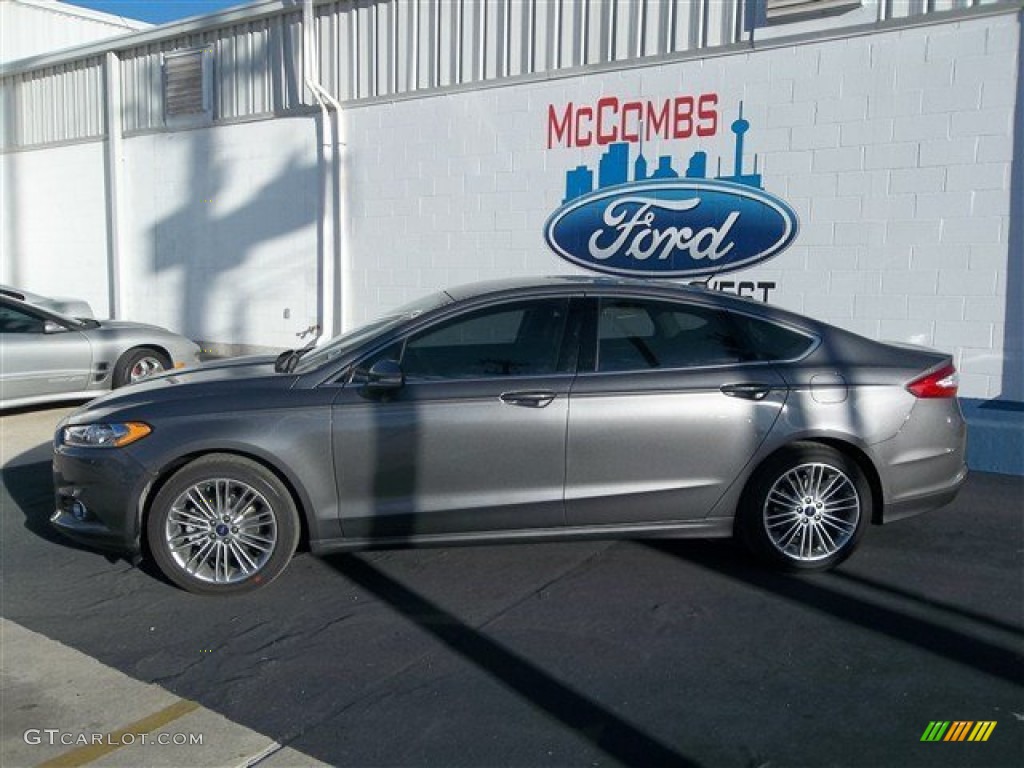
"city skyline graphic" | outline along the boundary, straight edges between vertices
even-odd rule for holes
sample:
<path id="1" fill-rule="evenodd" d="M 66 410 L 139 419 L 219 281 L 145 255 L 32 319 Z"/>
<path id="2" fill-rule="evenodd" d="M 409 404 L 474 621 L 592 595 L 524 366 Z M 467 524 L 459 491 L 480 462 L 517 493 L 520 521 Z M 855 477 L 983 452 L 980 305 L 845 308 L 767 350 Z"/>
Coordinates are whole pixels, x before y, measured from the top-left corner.
<path id="1" fill-rule="evenodd" d="M 632 178 L 630 178 L 630 142 L 612 142 L 599 159 L 597 171 L 597 187 L 594 186 L 594 170 L 586 165 L 580 165 L 566 172 L 566 189 L 563 205 L 594 191 L 625 184 L 655 180 L 680 178 L 680 173 L 674 168 L 672 155 L 659 155 L 655 169 L 649 172 L 648 160 L 643 153 L 643 144 L 641 140 L 636 158 L 632 164 Z M 751 124 L 743 116 L 743 101 L 739 105 L 739 114 L 730 127 L 735 136 L 733 166 L 733 174 L 723 174 L 719 156 L 717 175 L 711 179 L 763 189 L 762 177 L 758 170 L 758 155 L 754 155 L 752 173 L 744 173 L 744 141 Z M 698 149 L 689 156 L 683 176 L 689 179 L 707 179 L 707 152 Z"/>

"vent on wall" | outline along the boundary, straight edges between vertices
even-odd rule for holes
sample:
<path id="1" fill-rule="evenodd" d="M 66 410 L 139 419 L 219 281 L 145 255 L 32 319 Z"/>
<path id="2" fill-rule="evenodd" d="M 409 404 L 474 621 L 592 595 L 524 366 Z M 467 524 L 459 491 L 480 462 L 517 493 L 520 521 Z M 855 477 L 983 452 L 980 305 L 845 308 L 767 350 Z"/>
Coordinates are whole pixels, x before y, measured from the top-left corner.
<path id="1" fill-rule="evenodd" d="M 862 5 L 862 0 L 765 0 L 766 6 L 766 18 L 768 24 L 777 24 L 812 19 L 816 17 L 836 15 L 858 8 Z"/>
<path id="2" fill-rule="evenodd" d="M 164 55 L 163 67 L 164 71 L 164 112 L 166 125 L 170 127 L 193 125 L 210 122 L 212 118 L 211 75 L 212 53 L 207 49 L 169 53 Z"/>

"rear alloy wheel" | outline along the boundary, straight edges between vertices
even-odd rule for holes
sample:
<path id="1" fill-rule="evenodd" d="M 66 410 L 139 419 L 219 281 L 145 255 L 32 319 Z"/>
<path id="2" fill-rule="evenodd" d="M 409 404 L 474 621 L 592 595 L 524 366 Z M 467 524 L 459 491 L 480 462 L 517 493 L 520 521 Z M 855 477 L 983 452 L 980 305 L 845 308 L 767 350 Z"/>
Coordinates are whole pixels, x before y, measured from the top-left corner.
<path id="1" fill-rule="evenodd" d="M 115 366 L 113 377 L 113 387 L 116 388 L 141 381 L 170 368 L 171 364 L 164 354 L 155 350 L 144 348 L 137 348 L 128 351 L 120 358 Z"/>
<path id="2" fill-rule="evenodd" d="M 261 465 L 244 458 L 226 455 L 210 455 L 191 462 L 176 473 L 156 495 L 147 523 L 147 538 L 153 558 L 163 573 L 177 585 L 191 592 L 203 594 L 224 594 L 246 592 L 270 582 L 284 570 L 296 548 L 299 536 L 298 515 L 290 494 L 277 477 Z"/>
<path id="3" fill-rule="evenodd" d="M 855 461 L 827 446 L 812 444 L 799 444 L 790 447 L 768 461 L 756 474 L 748 487 L 739 515 L 740 534 L 755 553 L 774 563 L 793 570 L 826 570 L 845 560 L 854 551 L 870 516 L 871 494 L 864 475 Z"/>

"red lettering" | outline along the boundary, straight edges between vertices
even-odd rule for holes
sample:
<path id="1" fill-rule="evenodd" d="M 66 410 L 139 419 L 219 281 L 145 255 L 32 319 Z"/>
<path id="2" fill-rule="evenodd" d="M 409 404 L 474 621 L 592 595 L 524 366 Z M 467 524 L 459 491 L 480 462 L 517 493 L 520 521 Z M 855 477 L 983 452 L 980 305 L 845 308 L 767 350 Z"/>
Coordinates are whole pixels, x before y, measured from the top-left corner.
<path id="1" fill-rule="evenodd" d="M 717 93 L 701 94 L 698 100 L 698 123 L 696 131 L 698 136 L 705 137 L 712 136 L 716 134 L 718 126 L 718 113 L 717 109 L 718 99 Z"/>
<path id="2" fill-rule="evenodd" d="M 549 105 L 548 110 L 548 149 L 551 149 L 556 143 L 561 144 L 563 143 L 569 147 L 573 146 L 572 124 L 571 119 L 573 109 L 573 105 L 570 101 L 566 106 L 564 114 L 560 122 L 554 105 Z"/>
<path id="3" fill-rule="evenodd" d="M 622 140 L 630 142 L 640 142 L 640 128 L 642 124 L 643 116 L 643 104 L 640 102 L 627 102 L 622 109 Z M 633 124 L 636 128 L 631 130 L 630 123 L 631 114 L 633 117 Z"/>
<path id="4" fill-rule="evenodd" d="M 603 96 L 590 106 L 576 106 L 572 101 L 561 107 L 549 104 L 547 114 L 547 148 L 604 146 L 617 142 L 637 143 L 657 139 L 687 139 L 694 136 L 709 137 L 717 134 L 720 126 L 719 94 L 712 92 L 693 96 L 685 95 L 659 101 L 637 100 L 624 102 L 614 96 Z"/>
<path id="5" fill-rule="evenodd" d="M 589 107 L 582 107 L 577 110 L 575 121 L 575 132 L 576 146 L 581 147 L 589 146 L 593 141 L 593 131 L 591 127 L 593 120 L 594 110 Z M 584 119 L 587 123 L 586 132 L 584 132 Z"/>
<path id="6" fill-rule="evenodd" d="M 598 145 L 604 145 L 618 141 L 618 129 L 615 124 L 614 117 L 618 112 L 618 99 L 614 97 L 602 97 L 597 103 L 597 141 Z M 606 119 L 605 115 L 607 111 L 611 111 L 612 115 L 612 119 Z M 611 129 L 606 131 L 605 126 L 611 124 Z"/>
<path id="7" fill-rule="evenodd" d="M 668 127 L 669 129 L 669 108 L 670 102 L 666 100 L 660 106 L 660 111 L 657 111 L 653 102 L 647 102 L 647 121 L 648 125 L 646 133 L 647 140 L 651 140 L 655 135 L 665 139 L 669 138 Z"/>
<path id="8" fill-rule="evenodd" d="M 678 139 L 682 139 L 689 138 L 693 132 L 693 119 L 694 101 L 692 97 L 687 96 L 685 97 L 677 97 L 673 102 L 674 107 L 673 118 L 673 138 Z"/>

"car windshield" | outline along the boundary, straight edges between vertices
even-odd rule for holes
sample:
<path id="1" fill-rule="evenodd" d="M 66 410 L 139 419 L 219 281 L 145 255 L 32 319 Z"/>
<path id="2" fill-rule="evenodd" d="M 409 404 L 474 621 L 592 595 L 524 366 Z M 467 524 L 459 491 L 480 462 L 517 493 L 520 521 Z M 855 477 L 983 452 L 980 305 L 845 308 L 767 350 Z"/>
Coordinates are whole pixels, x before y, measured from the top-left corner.
<path id="1" fill-rule="evenodd" d="M 335 337 L 321 346 L 316 347 L 303 354 L 294 371 L 298 373 L 312 370 L 348 352 L 368 340 L 424 313 L 452 302 L 451 298 L 447 293 L 439 292 L 420 299 L 397 309 L 387 315 Z"/>

